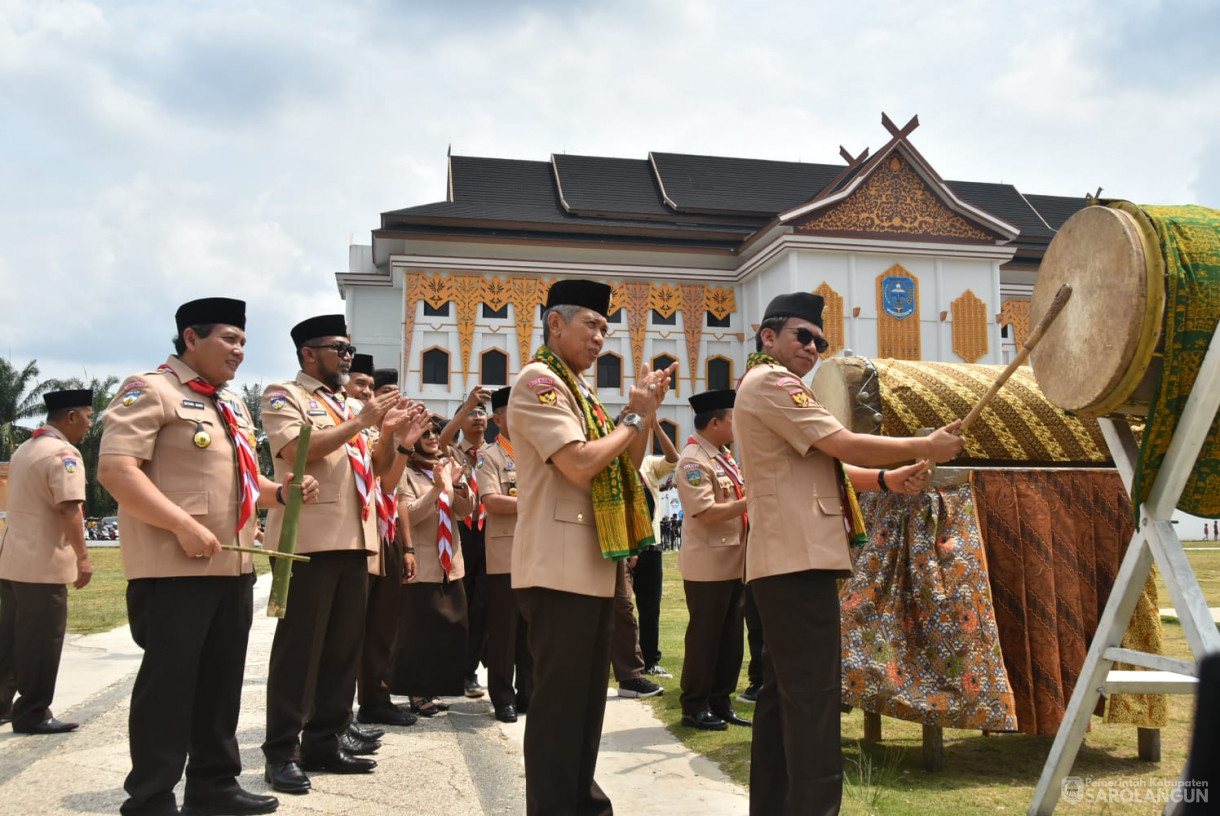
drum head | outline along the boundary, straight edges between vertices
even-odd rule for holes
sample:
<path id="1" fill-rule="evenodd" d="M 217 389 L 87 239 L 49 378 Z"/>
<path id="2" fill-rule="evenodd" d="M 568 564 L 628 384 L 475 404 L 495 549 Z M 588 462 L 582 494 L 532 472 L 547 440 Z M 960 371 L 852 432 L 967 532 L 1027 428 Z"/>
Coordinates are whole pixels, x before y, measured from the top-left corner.
<path id="1" fill-rule="evenodd" d="M 842 358 L 823 358 L 811 382 L 811 386 L 818 401 L 848 429 L 852 429 L 852 413 L 853 403 L 848 388 L 842 365 Z"/>
<path id="2" fill-rule="evenodd" d="M 1129 397 L 1143 377 L 1159 340 L 1164 306 L 1164 286 L 1155 234 L 1143 215 L 1131 204 L 1122 207 L 1090 206 L 1070 217 L 1053 239 L 1041 265 L 1031 305 L 1031 327 L 1038 323 L 1062 284 L 1072 285 L 1072 297 L 1029 356 L 1039 387 L 1050 401 L 1066 411 L 1094 417 L 1111 413 Z"/>

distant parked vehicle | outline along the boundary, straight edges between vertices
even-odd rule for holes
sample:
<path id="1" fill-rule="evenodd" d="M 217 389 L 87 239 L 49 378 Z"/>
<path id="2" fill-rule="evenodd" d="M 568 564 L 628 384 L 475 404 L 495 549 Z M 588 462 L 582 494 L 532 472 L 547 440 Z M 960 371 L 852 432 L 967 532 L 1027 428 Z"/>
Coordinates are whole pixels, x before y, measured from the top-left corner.
<path id="1" fill-rule="evenodd" d="M 112 516 L 108 517 L 103 517 L 99 526 L 102 530 L 101 537 L 106 540 L 117 540 L 118 536 L 117 520 L 117 516 Z"/>

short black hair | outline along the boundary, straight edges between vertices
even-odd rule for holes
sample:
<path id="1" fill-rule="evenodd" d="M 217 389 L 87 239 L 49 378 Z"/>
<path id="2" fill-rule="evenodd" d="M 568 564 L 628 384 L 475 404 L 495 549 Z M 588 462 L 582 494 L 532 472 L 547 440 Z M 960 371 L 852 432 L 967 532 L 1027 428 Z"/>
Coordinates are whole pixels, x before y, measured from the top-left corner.
<path id="1" fill-rule="evenodd" d="M 713 419 L 723 419 L 731 409 L 727 408 L 721 408 L 699 413 L 694 416 L 694 423 L 696 430 L 702 431 Z"/>
<path id="2" fill-rule="evenodd" d="M 85 407 L 92 407 L 90 406 L 81 406 L 79 407 L 62 407 L 48 410 L 47 417 L 47 422 L 61 422 L 67 419 L 68 414 L 74 411 L 80 412 Z"/>
<path id="3" fill-rule="evenodd" d="M 755 338 L 756 342 L 756 352 L 762 352 L 764 347 L 761 336 L 763 329 L 771 329 L 777 333 L 781 331 L 789 318 L 788 316 L 777 316 L 764 319 L 759 325 Z"/>
<path id="4" fill-rule="evenodd" d="M 188 329 L 194 330 L 198 337 L 202 339 L 208 337 L 217 324 L 213 323 L 201 324 L 184 327 L 181 333 L 173 339 L 173 345 L 177 356 L 181 356 L 186 350 L 186 345 L 184 337 L 185 331 Z"/>

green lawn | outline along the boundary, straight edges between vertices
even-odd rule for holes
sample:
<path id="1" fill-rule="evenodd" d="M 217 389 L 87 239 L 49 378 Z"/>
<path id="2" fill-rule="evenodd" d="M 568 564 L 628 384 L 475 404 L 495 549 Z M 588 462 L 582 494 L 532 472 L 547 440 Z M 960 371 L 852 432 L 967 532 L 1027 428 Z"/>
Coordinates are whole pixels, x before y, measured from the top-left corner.
<path id="1" fill-rule="evenodd" d="M 944 771 L 930 774 L 922 769 L 922 725 L 884 717 L 881 743 L 863 743 L 863 713 L 856 711 L 842 716 L 842 730 L 846 777 L 843 813 L 848 815 L 879 814 L 903 816 L 956 813 L 1026 813 L 1053 738 L 1018 734 L 983 735 L 976 731 L 944 729 Z M 687 616 L 676 553 L 666 553 L 660 638 L 663 657 L 662 664 L 674 674 L 674 679 L 660 680 L 668 692 L 650 700 L 662 721 L 689 747 L 712 758 L 733 780 L 748 786 L 750 737 L 749 729 L 731 728 L 725 732 L 700 732 L 680 727 L 679 681 Z M 1107 725 L 1095 717 L 1072 773 L 1097 779 L 1122 780 L 1129 786 L 1134 779 L 1174 782 L 1184 765 L 1194 711 L 1193 698 L 1170 696 L 1170 726 L 1162 731 L 1162 762 L 1153 764 L 1137 760 L 1136 730 L 1133 726 Z M 1189 555 L 1210 605 L 1220 607 L 1220 552 L 1196 552 Z M 1059 812 L 1078 814 L 1152 813 L 1148 804 L 1061 804 Z M 1180 626 L 1168 621 L 1165 625 L 1165 652 L 1176 657 L 1191 657 Z M 737 704 L 738 711 L 749 718 L 752 706 Z M 747 684 L 743 666 L 739 689 Z M 1170 606 L 1166 596 L 1162 596 L 1160 607 Z"/>

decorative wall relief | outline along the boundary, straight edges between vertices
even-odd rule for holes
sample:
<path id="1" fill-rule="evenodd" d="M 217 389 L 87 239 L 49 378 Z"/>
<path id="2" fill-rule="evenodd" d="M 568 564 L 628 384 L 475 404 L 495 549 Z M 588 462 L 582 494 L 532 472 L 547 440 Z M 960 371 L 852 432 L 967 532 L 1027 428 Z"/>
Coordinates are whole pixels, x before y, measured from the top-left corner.
<path id="1" fill-rule="evenodd" d="M 987 319 L 987 304 L 978 298 L 971 290 L 967 289 L 962 295 L 951 303 L 953 350 L 967 363 L 975 363 L 989 352 L 989 335 Z"/>
<path id="2" fill-rule="evenodd" d="M 823 356 L 832 356 L 844 348 L 846 335 L 845 330 L 844 299 L 825 281 L 812 292 L 823 297 L 825 304 L 823 315 L 823 333 L 829 345 Z"/>
<path id="3" fill-rule="evenodd" d="M 519 349 L 520 366 L 524 366 L 532 357 L 532 339 L 533 331 L 538 322 L 539 308 L 544 303 L 549 284 L 536 277 L 510 277 L 508 281 L 510 301 L 514 306 L 516 336 Z"/>
<path id="4" fill-rule="evenodd" d="M 1031 301 L 1023 299 L 1009 299 L 1004 301 L 1001 306 L 1002 324 L 1010 326 L 1010 339 L 1014 340 L 1019 349 L 1028 338 L 1030 331 L 1030 311 Z"/>
<path id="5" fill-rule="evenodd" d="M 895 264 L 876 278 L 878 317 L 878 358 L 921 360 L 921 335 L 918 279 L 899 264 Z"/>
<path id="6" fill-rule="evenodd" d="M 453 299 L 456 305 L 456 317 L 461 355 L 461 373 L 464 378 L 471 370 L 470 362 L 475 324 L 479 317 L 480 307 L 483 301 L 484 285 L 485 277 L 473 274 L 456 274 L 450 276 Z"/>
<path id="7" fill-rule="evenodd" d="M 698 393 L 700 389 L 697 380 L 700 371 L 699 356 L 703 328 L 707 286 L 700 284 L 684 284 L 680 286 L 684 329 L 688 359 L 687 370 L 691 384 L 691 394 Z"/>
<path id="8" fill-rule="evenodd" d="M 651 299 L 651 284 L 632 282 L 624 284 L 624 301 L 623 306 L 627 311 L 627 317 L 630 336 L 632 356 L 632 369 L 630 375 L 633 380 L 638 373 L 645 358 L 644 353 Z"/>

